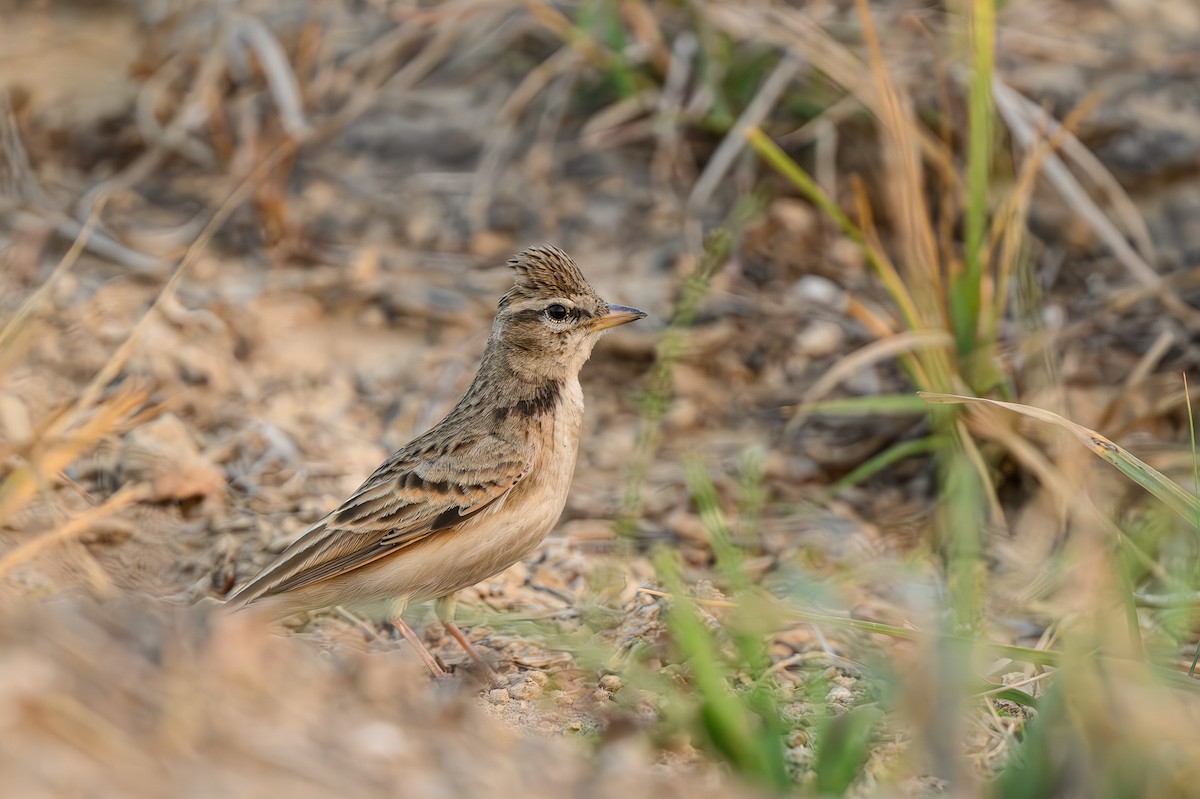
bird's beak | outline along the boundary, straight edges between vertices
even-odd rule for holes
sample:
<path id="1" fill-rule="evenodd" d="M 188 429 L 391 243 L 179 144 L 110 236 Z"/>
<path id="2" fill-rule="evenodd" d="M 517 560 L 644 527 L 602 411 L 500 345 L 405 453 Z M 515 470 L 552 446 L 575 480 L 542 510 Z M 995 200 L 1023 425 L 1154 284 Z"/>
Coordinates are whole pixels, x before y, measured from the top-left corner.
<path id="1" fill-rule="evenodd" d="M 646 313 L 634 308 L 619 305 L 609 304 L 607 313 L 591 322 L 591 330 L 595 332 L 629 323 L 647 317 Z"/>

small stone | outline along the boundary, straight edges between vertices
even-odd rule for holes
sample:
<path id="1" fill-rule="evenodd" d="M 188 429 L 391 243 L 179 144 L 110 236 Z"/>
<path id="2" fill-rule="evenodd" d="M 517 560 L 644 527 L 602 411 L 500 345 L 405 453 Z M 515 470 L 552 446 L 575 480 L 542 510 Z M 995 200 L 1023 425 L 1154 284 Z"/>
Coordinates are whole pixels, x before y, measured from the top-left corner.
<path id="1" fill-rule="evenodd" d="M 388 324 L 387 316 L 382 308 L 377 305 L 372 304 L 363 308 L 360 313 L 357 320 L 363 327 L 374 330 L 381 330 L 386 328 Z"/>
<path id="2" fill-rule="evenodd" d="M 1043 307 L 1043 321 L 1046 327 L 1052 330 L 1059 330 L 1066 326 L 1068 318 L 1067 312 L 1062 305 L 1049 303 Z"/>
<path id="3" fill-rule="evenodd" d="M 551 698 L 554 704 L 559 707 L 570 707 L 574 705 L 577 697 L 573 694 L 560 690 L 551 693 Z"/>
<path id="4" fill-rule="evenodd" d="M 845 337 L 841 326 L 833 322 L 825 320 L 814 320 L 798 336 L 796 342 L 798 348 L 806 355 L 812 358 L 823 358 L 834 354 L 841 350 Z"/>
<path id="5" fill-rule="evenodd" d="M 846 302 L 845 291 L 831 280 L 820 276 L 812 275 L 806 275 L 798 280 L 793 290 L 797 298 L 837 310 L 841 310 Z"/>
<path id="6" fill-rule="evenodd" d="M 831 704 L 849 704 L 853 699 L 853 694 L 849 689 L 843 686 L 836 686 L 827 693 L 826 701 Z"/>
<path id="7" fill-rule="evenodd" d="M 666 528 L 683 540 L 701 545 L 707 545 L 710 539 L 708 531 L 699 516 L 681 510 L 675 512 L 666 520 Z"/>
<path id="8" fill-rule="evenodd" d="M 818 224 L 818 218 L 812 207 L 807 203 L 797 199 L 789 198 L 780 198 L 771 203 L 768 215 L 788 232 L 797 237 L 806 238 L 810 236 L 816 231 Z"/>
<path id="9" fill-rule="evenodd" d="M 492 704 L 504 704 L 508 702 L 510 698 L 509 691 L 501 688 L 489 690 L 488 697 L 488 701 Z"/>
<path id="10" fill-rule="evenodd" d="M 597 688 L 592 695 L 593 699 L 598 702 L 606 702 L 611 700 L 612 694 L 607 690 L 603 688 Z"/>
<path id="11" fill-rule="evenodd" d="M 400 728 L 387 722 L 375 721 L 366 724 L 351 732 L 353 750 L 381 759 L 392 759 L 402 755 L 411 749 L 407 734 Z"/>
<path id="12" fill-rule="evenodd" d="M 406 222 L 405 236 L 409 244 L 416 247 L 426 247 L 434 245 L 437 241 L 439 232 L 444 223 L 445 215 L 439 203 L 426 199 L 420 202 L 410 203 L 409 208 L 409 216 Z"/>
<path id="13" fill-rule="evenodd" d="M 8 393 L 0 393 L 0 429 L 8 440 L 14 444 L 19 445 L 31 440 L 33 436 L 33 430 L 28 410 L 24 402 L 16 396 Z"/>
<path id="14" fill-rule="evenodd" d="M 850 375 L 843 381 L 843 385 L 851 394 L 860 395 L 873 395 L 883 392 L 882 381 L 878 370 L 873 368 L 859 370 Z"/>
<path id="15" fill-rule="evenodd" d="M 846 273 L 861 273 L 865 265 L 865 258 L 862 248 L 855 242 L 847 238 L 838 238 L 827 247 L 826 252 L 831 261 L 840 267 Z"/>
<path id="16" fill-rule="evenodd" d="M 806 730 L 796 729 L 788 733 L 785 740 L 786 746 L 792 749 L 809 745 L 809 734 Z"/>
<path id="17" fill-rule="evenodd" d="M 807 745 L 800 745 L 793 747 L 789 747 L 786 752 L 786 757 L 789 762 L 794 765 L 801 768 L 810 768 L 815 758 L 813 749 Z"/>
<path id="18" fill-rule="evenodd" d="M 528 679 L 524 679 L 514 685 L 510 686 L 507 690 L 510 697 L 519 700 L 528 700 L 537 696 L 541 691 L 540 686 L 534 681 Z"/>
<path id="19" fill-rule="evenodd" d="M 671 429 L 680 430 L 689 430 L 699 427 L 704 418 L 701 410 L 695 402 L 685 397 L 679 397 L 671 404 L 663 423 Z"/>
<path id="20" fill-rule="evenodd" d="M 622 686 L 621 678 L 615 674 L 605 674 L 599 679 L 599 687 L 613 694 L 619 691 Z"/>

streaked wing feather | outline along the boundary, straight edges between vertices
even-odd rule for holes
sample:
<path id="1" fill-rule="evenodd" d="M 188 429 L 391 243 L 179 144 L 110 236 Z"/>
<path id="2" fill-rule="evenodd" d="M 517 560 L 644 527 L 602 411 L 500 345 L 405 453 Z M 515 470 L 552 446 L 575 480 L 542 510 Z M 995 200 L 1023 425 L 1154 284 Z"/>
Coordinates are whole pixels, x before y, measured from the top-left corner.
<path id="1" fill-rule="evenodd" d="M 236 605 L 303 587 L 345 573 L 417 543 L 438 532 L 452 529 L 503 498 L 527 473 L 527 462 L 513 445 L 490 436 L 428 451 L 420 438 L 385 462 L 348 500 L 307 531 L 227 601 Z"/>

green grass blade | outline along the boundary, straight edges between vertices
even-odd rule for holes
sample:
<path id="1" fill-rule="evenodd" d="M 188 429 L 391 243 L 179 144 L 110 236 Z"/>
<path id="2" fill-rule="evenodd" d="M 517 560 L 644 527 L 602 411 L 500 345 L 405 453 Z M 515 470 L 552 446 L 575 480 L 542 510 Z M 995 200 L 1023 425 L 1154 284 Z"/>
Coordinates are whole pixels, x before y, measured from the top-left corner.
<path id="1" fill-rule="evenodd" d="M 705 464 L 699 458 L 690 458 L 686 465 L 687 484 L 698 513 L 707 532 L 718 570 L 727 582 L 727 587 L 735 593 L 739 593 L 749 588 L 749 581 L 742 568 L 742 554 L 734 543 L 731 531 L 720 503 L 716 488 L 709 476 Z"/>
<path id="2" fill-rule="evenodd" d="M 928 404 L 916 394 L 904 394 L 882 395 L 832 399 L 819 401 L 805 407 L 809 415 L 816 414 L 850 416 L 881 416 L 922 415 L 928 412 Z"/>
<path id="3" fill-rule="evenodd" d="M 1039 708 L 1040 700 L 1028 693 L 1017 688 L 1004 687 L 999 689 L 985 684 L 979 691 L 978 695 L 1008 701 L 1018 705 L 1035 709 Z"/>
<path id="4" fill-rule="evenodd" d="M 812 203 L 831 218 L 843 233 L 861 248 L 867 261 L 880 278 L 910 330 L 922 330 L 926 328 L 907 290 L 894 270 L 886 268 L 879 254 L 871 247 L 862 231 L 820 187 L 812 177 L 758 128 L 749 128 L 745 134 L 750 145 L 768 164 L 791 182 Z"/>
<path id="5" fill-rule="evenodd" d="M 720 644 L 713 632 L 702 622 L 695 602 L 684 593 L 677 563 L 663 550 L 655 559 L 656 570 L 673 597 L 667 615 L 669 631 L 681 657 L 688 664 L 691 681 L 700 697 L 700 722 L 711 746 L 739 772 L 782 793 L 792 784 L 784 766 L 783 741 L 777 733 L 778 715 L 772 698 L 752 692 L 738 696 L 731 689 L 726 677 L 734 672 L 720 655 Z"/>
<path id="6" fill-rule="evenodd" d="M 1090 447 L 1097 455 L 1111 464 L 1133 481 L 1153 495 L 1194 526 L 1200 515 L 1200 498 L 1180 486 L 1174 481 L 1148 464 L 1134 456 L 1122 447 L 1098 435 L 1091 442 Z"/>
<path id="7" fill-rule="evenodd" d="M 822 500 L 835 495 L 846 488 L 867 480 L 890 466 L 905 459 L 935 452 L 942 446 L 941 438 L 934 436 L 928 436 L 918 439 L 900 442 L 886 449 L 859 465 L 819 495 Z"/>
<path id="8" fill-rule="evenodd" d="M 1067 776 L 1061 773 L 1065 767 L 1054 754 L 1060 750 L 1058 742 L 1070 733 L 1064 718 L 1069 711 L 1060 687 L 1051 691 L 1034 721 L 1028 725 L 1024 739 L 1013 753 L 993 784 L 991 795 L 999 799 L 1038 799 L 1061 795 L 1059 787 L 1066 784 Z"/>
<path id="9" fill-rule="evenodd" d="M 1101 434 L 1052 412 L 1022 404 L 956 395 L 920 392 L 919 396 L 932 404 L 986 404 L 1006 409 L 1061 428 L 1070 432 L 1095 454 L 1106 461 L 1192 524 L 1200 517 L 1200 498 Z"/>
<path id="10" fill-rule="evenodd" d="M 951 288 L 951 317 L 960 355 L 969 355 L 975 348 L 979 320 L 984 257 L 983 251 L 988 222 L 989 206 L 989 191 L 994 123 L 994 106 L 992 94 L 992 78 L 994 63 L 995 11 L 992 0 L 968 0 L 971 39 L 972 71 L 968 94 L 967 198 L 964 225 L 964 272 L 956 277 Z"/>
<path id="11" fill-rule="evenodd" d="M 843 714 L 826 717 L 820 726 L 817 737 L 818 747 L 814 769 L 816 791 L 821 796 L 843 796 L 861 772 L 869 757 L 876 730 L 883 714 L 879 708 L 871 706 L 860 706 Z"/>

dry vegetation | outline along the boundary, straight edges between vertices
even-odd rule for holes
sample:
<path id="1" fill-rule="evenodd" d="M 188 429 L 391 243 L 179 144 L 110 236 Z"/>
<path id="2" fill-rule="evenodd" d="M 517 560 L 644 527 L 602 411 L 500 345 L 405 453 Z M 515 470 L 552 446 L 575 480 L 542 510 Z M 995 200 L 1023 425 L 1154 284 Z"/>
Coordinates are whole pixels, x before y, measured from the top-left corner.
<path id="1" fill-rule="evenodd" d="M 1009 3 L 723 2 L 649 0 L 373 2 L 0 1 L 0 794 L 17 796 L 510 795 L 725 795 L 1188 796 L 1197 783 L 1198 684 L 1187 675 L 1197 648 L 1200 514 L 1185 380 L 1197 368 L 1200 140 L 1200 13 L 1186 0 Z M 347 494 L 392 450 L 438 419 L 470 381 L 512 251 L 545 240 L 570 250 L 605 297 L 651 311 L 649 323 L 612 334 L 584 372 L 589 421 L 574 488 L 558 532 L 535 557 L 464 593 L 459 614 L 504 681 L 487 686 L 434 620 L 422 634 L 455 677 L 435 685 L 384 624 L 333 610 L 271 632 L 189 602 L 223 596 Z M 941 393 L 1021 404 L 928 404 Z"/>

